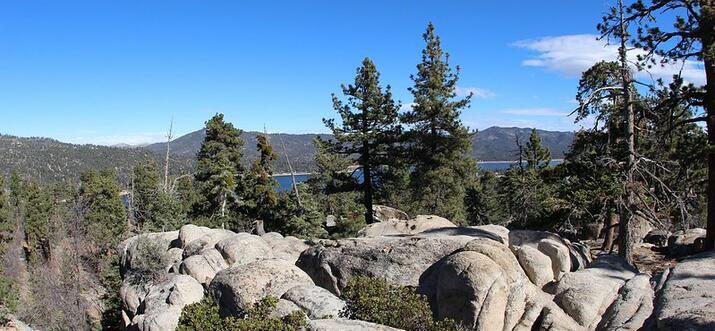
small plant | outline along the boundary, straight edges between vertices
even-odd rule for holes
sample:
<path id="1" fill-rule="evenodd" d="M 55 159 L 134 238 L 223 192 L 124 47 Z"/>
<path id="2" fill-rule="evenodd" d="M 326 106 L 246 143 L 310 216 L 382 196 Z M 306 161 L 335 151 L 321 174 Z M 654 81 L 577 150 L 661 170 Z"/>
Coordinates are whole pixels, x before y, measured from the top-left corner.
<path id="1" fill-rule="evenodd" d="M 150 240 L 147 236 L 142 235 L 137 238 L 136 245 L 136 254 L 134 267 L 129 271 L 128 278 L 133 284 L 146 284 L 161 281 L 166 275 L 166 268 L 168 264 L 168 259 L 165 247 L 159 242 Z"/>
<path id="2" fill-rule="evenodd" d="M 267 297 L 258 302 L 240 316 L 231 316 L 222 318 L 219 313 L 219 309 L 212 299 L 207 297 L 200 302 L 186 306 L 183 311 L 179 321 L 178 331 L 192 331 L 196 330 L 207 331 L 226 331 L 230 330 L 249 331 L 272 331 L 276 330 L 289 331 L 293 331 L 301 329 L 306 324 L 304 314 L 298 311 L 292 313 L 282 318 L 272 317 L 270 315 L 274 310 L 277 304 L 278 299 L 274 297 Z"/>
<path id="3" fill-rule="evenodd" d="M 435 321 L 426 297 L 417 293 L 414 288 L 392 285 L 381 279 L 365 277 L 355 277 L 350 280 L 341 295 L 347 304 L 341 313 L 341 317 L 362 320 L 407 330 L 434 331 L 462 330 L 456 323 L 450 320 Z"/>
<path id="4" fill-rule="evenodd" d="M 9 315 L 14 313 L 16 311 L 18 303 L 18 297 L 17 293 L 16 288 L 12 281 L 4 276 L 5 275 L 0 274 L 0 326 L 4 325 L 9 317 Z"/>

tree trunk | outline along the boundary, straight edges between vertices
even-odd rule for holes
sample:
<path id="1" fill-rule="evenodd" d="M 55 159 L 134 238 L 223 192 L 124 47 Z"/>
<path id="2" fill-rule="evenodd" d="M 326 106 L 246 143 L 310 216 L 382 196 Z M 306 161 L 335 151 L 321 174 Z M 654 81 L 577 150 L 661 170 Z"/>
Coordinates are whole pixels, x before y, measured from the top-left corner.
<path id="1" fill-rule="evenodd" d="M 616 234 L 616 229 L 619 225 L 619 215 L 615 212 L 611 212 L 608 218 L 606 226 L 604 229 L 605 233 L 604 237 L 604 241 L 601 248 L 602 251 L 607 251 L 610 253 L 613 249 L 614 242 Z"/>
<path id="2" fill-rule="evenodd" d="M 623 1 L 619 0 L 620 24 L 620 37 L 619 57 L 621 68 L 621 73 L 622 89 L 624 97 L 624 109 L 626 121 L 626 142 L 628 155 L 626 161 L 626 190 L 625 205 L 621 208 L 623 215 L 620 220 L 619 233 L 619 255 L 625 259 L 629 264 L 632 264 L 632 248 L 633 244 L 631 236 L 631 223 L 634 213 L 634 191 L 635 187 L 634 178 L 635 154 L 634 115 L 632 102 L 631 79 L 630 70 L 627 63 L 626 33 L 627 33 L 623 16 L 624 12 Z"/>
<path id="3" fill-rule="evenodd" d="M 700 24 L 701 38 L 703 53 L 703 59 L 706 76 L 706 81 L 705 98 L 703 103 L 703 107 L 707 115 L 708 149 L 708 161 L 707 214 L 706 239 L 704 245 L 706 250 L 711 250 L 715 249 L 715 151 L 712 150 L 715 145 L 715 38 L 715 10 L 711 1 L 701 3 L 701 17 Z"/>
<path id="4" fill-rule="evenodd" d="M 364 196 L 365 216 L 365 220 L 367 224 L 374 223 L 373 214 L 373 191 L 371 175 L 371 169 L 370 164 L 366 162 L 363 166 L 363 174 Z"/>

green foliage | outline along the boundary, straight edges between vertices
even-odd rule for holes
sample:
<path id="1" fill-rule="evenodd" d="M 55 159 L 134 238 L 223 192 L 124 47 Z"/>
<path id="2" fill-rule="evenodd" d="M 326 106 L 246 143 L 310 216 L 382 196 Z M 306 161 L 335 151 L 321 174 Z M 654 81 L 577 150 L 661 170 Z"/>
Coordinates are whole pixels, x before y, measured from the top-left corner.
<path id="1" fill-rule="evenodd" d="M 240 197 L 245 189 L 244 176 L 245 171 L 241 161 L 244 143 L 241 137 L 242 131 L 231 124 L 224 121 L 223 114 L 217 114 L 206 122 L 206 136 L 197 156 L 197 169 L 194 177 L 198 186 L 200 196 L 204 199 L 195 206 L 194 215 L 211 218 L 217 223 L 213 226 L 223 225 L 235 231 L 246 225 L 238 223 L 237 211 L 241 204 Z"/>
<path id="2" fill-rule="evenodd" d="M 132 211 L 136 222 L 139 228 L 144 231 L 165 231 L 177 229 L 184 224 L 185 216 L 184 208 L 180 200 L 181 196 L 171 190 L 171 186 L 164 189 L 161 180 L 161 172 L 158 164 L 154 161 L 148 161 L 139 164 L 134 167 L 133 180 L 133 206 Z"/>
<path id="3" fill-rule="evenodd" d="M 327 236 L 327 232 L 323 227 L 325 216 L 320 210 L 317 202 L 313 196 L 309 194 L 306 185 L 301 183 L 297 185 L 301 200 L 299 205 L 297 198 L 293 192 L 281 192 L 279 200 L 275 220 L 268 224 L 267 231 L 276 230 L 285 235 L 291 235 L 302 238 L 323 238 Z M 282 221 L 279 224 L 278 220 Z"/>
<path id="4" fill-rule="evenodd" d="M 10 239 L 11 235 L 14 230 L 16 226 L 12 213 L 11 209 L 10 200 L 8 196 L 8 192 L 5 187 L 4 178 L 0 175 L 0 255 L 3 251 L 2 246 L 3 244 Z"/>
<path id="5" fill-rule="evenodd" d="M 167 254 L 165 249 L 159 241 L 154 241 L 150 239 L 145 235 L 140 235 L 136 240 L 136 252 L 135 263 L 130 273 L 124 277 L 135 284 L 147 284 L 161 281 L 166 274 L 166 268 L 169 263 Z"/>
<path id="6" fill-rule="evenodd" d="M 6 277 L 0 272 L 0 326 L 4 325 L 9 314 L 15 313 L 18 307 L 19 301 L 16 285 L 12 280 Z"/>
<path id="7" fill-rule="evenodd" d="M 459 66 L 454 73 L 447 60 L 448 55 L 443 52 L 440 43 L 440 39 L 435 33 L 434 25 L 430 23 L 423 37 L 426 45 L 422 52 L 422 62 L 417 65 L 417 74 L 411 77 L 415 85 L 409 89 L 414 98 L 412 110 L 405 113 L 401 119 L 410 129 L 406 136 L 409 143 L 411 163 L 414 167 L 411 182 L 412 199 L 415 203 L 413 209 L 418 213 L 437 214 L 458 222 L 464 221 L 466 217 L 464 203 L 466 189 L 465 178 L 472 176 L 476 165 L 469 155 L 471 151 L 471 140 L 473 135 L 462 123 L 460 117 L 462 110 L 469 107 L 471 95 L 463 99 L 455 100 Z"/>
<path id="8" fill-rule="evenodd" d="M 436 330 L 444 331 L 461 329 L 451 320 L 435 321 L 426 297 L 417 293 L 414 288 L 392 285 L 381 279 L 365 277 L 353 277 L 342 292 L 342 296 L 347 305 L 341 313 L 341 317 L 367 321 L 407 330 Z"/>
<path id="9" fill-rule="evenodd" d="M 47 189 L 34 182 L 29 182 L 24 188 L 27 199 L 25 210 L 25 222 L 24 226 L 27 245 L 27 250 L 31 261 L 38 262 L 39 259 L 45 259 L 49 256 L 50 250 L 49 234 L 50 230 L 50 218 L 52 217 L 53 207 L 52 197 Z"/>
<path id="10" fill-rule="evenodd" d="M 278 204 L 278 194 L 276 190 L 278 186 L 278 182 L 272 177 L 273 173 L 273 163 L 278 157 L 268 139 L 268 135 L 262 134 L 257 136 L 257 148 L 260 154 L 259 159 L 253 160 L 248 179 L 249 183 L 247 191 L 246 204 L 246 208 L 251 219 L 260 219 L 270 223 L 275 216 L 276 209 Z"/>
<path id="11" fill-rule="evenodd" d="M 326 126 L 333 132 L 336 141 L 331 147 L 335 152 L 345 155 L 357 155 L 356 161 L 363 171 L 363 180 L 362 187 L 365 210 L 365 219 L 367 223 L 372 223 L 372 206 L 374 192 L 379 180 L 379 167 L 392 163 L 389 156 L 393 156 L 395 148 L 401 133 L 401 128 L 398 117 L 399 105 L 395 103 L 392 97 L 391 89 L 388 85 L 384 92 L 379 81 L 379 74 L 375 65 L 369 58 L 365 58 L 357 70 L 354 85 L 342 86 L 343 94 L 348 98 L 344 102 L 333 94 L 333 106 L 341 118 L 341 125 L 337 126 L 334 119 L 323 119 Z"/>
<path id="12" fill-rule="evenodd" d="M 504 224 L 507 220 L 502 207 L 498 198 L 498 180 L 493 171 L 482 171 L 475 182 L 468 187 L 465 199 L 465 203 L 468 223 L 470 225 L 500 224 Z"/>
<path id="13" fill-rule="evenodd" d="M 120 269 L 118 256 L 112 255 L 101 259 L 99 269 L 99 273 L 100 283 L 106 290 L 102 298 L 102 302 L 104 306 L 100 322 L 102 330 L 125 330 L 122 318 L 122 300 L 119 294 L 122 284 L 122 279 L 119 272 Z"/>
<path id="14" fill-rule="evenodd" d="M 127 230 L 127 218 L 126 211 L 120 196 L 120 188 L 117 179 L 116 172 L 109 167 L 98 172 L 92 171 L 82 174 L 79 195 L 82 203 L 85 207 L 84 224 L 89 234 L 104 252 L 114 249 L 121 239 L 123 235 Z"/>
<path id="15" fill-rule="evenodd" d="M 300 312 L 295 312 L 283 318 L 270 317 L 270 315 L 274 310 L 279 300 L 273 297 L 267 297 L 258 302 L 241 316 L 220 317 L 218 307 L 211 298 L 207 297 L 200 302 L 186 306 L 183 310 L 180 318 L 177 331 L 213 331 L 234 330 L 255 331 L 270 331 L 277 330 L 288 331 L 299 330 L 306 325 L 304 314 Z"/>
<path id="16" fill-rule="evenodd" d="M 526 162 L 526 166 L 528 169 L 541 170 L 549 166 L 551 159 L 551 153 L 549 149 L 542 146 L 541 139 L 534 127 L 531 132 L 530 136 L 522 153 L 523 158 Z"/>

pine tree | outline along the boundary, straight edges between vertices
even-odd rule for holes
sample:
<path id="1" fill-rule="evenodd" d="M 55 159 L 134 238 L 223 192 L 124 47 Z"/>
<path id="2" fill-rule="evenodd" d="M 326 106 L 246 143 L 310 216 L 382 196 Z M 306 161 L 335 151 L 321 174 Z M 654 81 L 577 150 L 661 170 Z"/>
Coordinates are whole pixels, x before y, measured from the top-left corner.
<path id="1" fill-rule="evenodd" d="M 160 185 L 160 168 L 155 160 L 150 160 L 137 164 L 133 170 L 132 188 L 133 190 L 133 204 L 132 209 L 134 218 L 139 228 L 148 230 L 153 228 L 152 220 L 152 212 L 155 208 L 158 202 L 157 195 Z"/>
<path id="2" fill-rule="evenodd" d="M 217 114 L 206 122 L 206 136 L 198 153 L 197 162 L 197 170 L 195 176 L 200 195 L 206 201 L 196 206 L 195 211 L 197 215 L 213 218 L 219 217 L 219 224 L 212 224 L 215 226 L 221 224 L 225 225 L 226 220 L 231 219 L 227 216 L 232 210 L 236 210 L 242 203 L 240 199 L 241 194 L 236 194 L 246 188 L 243 182 L 244 170 L 241 160 L 243 153 L 244 142 L 241 138 L 242 130 L 236 128 L 230 123 L 225 122 L 222 114 Z M 235 229 L 239 224 L 230 224 Z"/>
<path id="3" fill-rule="evenodd" d="M 127 230 L 127 218 L 126 211 L 120 196 L 121 189 L 120 189 L 116 172 L 111 168 L 106 168 L 99 171 L 90 171 L 81 175 L 79 195 L 82 203 L 85 209 L 84 218 L 84 224 L 90 236 L 103 252 L 111 251 L 119 242 Z"/>
<path id="4" fill-rule="evenodd" d="M 12 232 L 15 228 L 14 219 L 12 216 L 10 208 L 10 203 L 7 192 L 5 186 L 4 177 L 0 176 L 0 255 L 2 252 L 2 244 L 11 237 Z"/>
<path id="5" fill-rule="evenodd" d="M 537 132 L 535 128 L 531 132 L 529 139 L 525 147 L 523 156 L 527 164 L 526 165 L 528 169 L 539 170 L 546 168 L 549 164 L 551 160 L 551 153 L 549 149 L 542 146 L 540 137 Z"/>
<path id="6" fill-rule="evenodd" d="M 345 155 L 357 154 L 357 162 L 362 169 L 363 178 L 362 189 L 364 195 L 363 202 L 365 209 L 365 219 L 368 224 L 373 222 L 372 209 L 374 188 L 378 185 L 380 167 L 389 163 L 390 151 L 395 147 L 401 129 L 398 123 L 398 116 L 399 106 L 394 102 L 389 84 L 384 93 L 379 81 L 379 74 L 374 64 L 369 58 L 365 58 L 357 70 L 354 85 L 342 86 L 343 93 L 348 99 L 344 102 L 333 94 L 333 105 L 343 121 L 339 127 L 333 119 L 324 119 L 324 123 L 334 134 L 336 141 L 333 147 L 336 152 Z"/>
<path id="7" fill-rule="evenodd" d="M 22 188 L 25 192 L 27 199 L 25 206 L 25 222 L 24 226 L 28 253 L 32 262 L 39 262 L 40 260 L 49 258 L 50 250 L 49 236 L 50 230 L 50 218 L 52 217 L 53 205 L 52 197 L 46 189 L 35 182 L 29 182 Z"/>
<path id="8" fill-rule="evenodd" d="M 257 137 L 257 149 L 260 155 L 258 159 L 252 161 L 250 176 L 252 182 L 249 189 L 249 197 L 246 199 L 250 209 L 249 216 L 254 219 L 261 219 L 269 223 L 272 221 L 272 214 L 277 206 L 278 198 L 278 194 L 276 190 L 278 183 L 273 177 L 273 163 L 278 157 L 268 139 L 268 135 L 260 133 Z"/>
<path id="9" fill-rule="evenodd" d="M 460 119 L 461 111 L 469 107 L 471 95 L 463 99 L 455 99 L 459 67 L 453 72 L 448 62 L 450 56 L 442 51 L 440 39 L 435 33 L 434 25 L 430 22 L 423 36 L 426 46 L 422 52 L 422 62 L 417 65 L 418 74 L 410 76 L 415 85 L 409 89 L 415 99 L 413 109 L 402 116 L 402 122 L 410 127 L 407 137 L 411 149 L 410 154 L 414 168 L 411 181 L 413 200 L 419 213 L 437 214 L 458 221 L 465 219 L 464 199 L 466 191 L 464 178 L 473 177 L 476 170 L 476 164 L 470 157 L 472 133 L 462 123 Z"/>

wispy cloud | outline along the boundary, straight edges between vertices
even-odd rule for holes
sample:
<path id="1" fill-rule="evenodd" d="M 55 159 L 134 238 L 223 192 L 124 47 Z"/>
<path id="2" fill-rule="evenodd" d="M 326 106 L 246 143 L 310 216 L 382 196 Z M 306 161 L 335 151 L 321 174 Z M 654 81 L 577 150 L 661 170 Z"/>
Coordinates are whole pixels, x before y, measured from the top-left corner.
<path id="1" fill-rule="evenodd" d="M 457 95 L 461 97 L 465 97 L 472 94 L 474 98 L 480 98 L 484 99 L 489 98 L 496 96 L 496 94 L 490 90 L 476 87 L 461 87 L 457 86 L 455 91 Z"/>
<path id="2" fill-rule="evenodd" d="M 536 39 L 518 41 L 514 43 L 515 46 L 538 52 L 536 56 L 521 62 L 524 66 L 541 67 L 571 76 L 578 76 L 594 64 L 602 60 L 613 61 L 617 59 L 618 46 L 610 45 L 604 40 L 598 40 L 598 36 L 590 34 L 553 36 Z M 657 66 L 648 70 L 648 72 L 640 72 L 636 74 L 641 78 L 662 78 L 669 81 L 675 73 L 681 72 L 685 80 L 698 84 L 704 84 L 705 76 L 702 63 L 695 61 L 687 61 L 683 63 L 670 63 L 663 66 Z M 635 63 L 637 55 L 646 53 L 643 49 L 635 49 L 629 52 L 629 61 Z"/>
<path id="3" fill-rule="evenodd" d="M 137 145 L 142 145 L 159 142 L 166 139 L 166 132 L 144 132 L 140 133 L 134 133 L 114 135 L 94 136 L 84 136 L 72 137 L 64 139 L 59 139 L 59 140 L 70 143 L 79 144 L 87 144 L 104 145 L 108 146 L 120 144 Z"/>
<path id="4" fill-rule="evenodd" d="M 417 103 L 405 103 L 407 104 L 402 104 L 400 108 L 400 111 L 411 111 L 416 104 Z"/>
<path id="5" fill-rule="evenodd" d="M 509 109 L 501 110 L 500 113 L 514 115 L 540 116 L 568 116 L 569 113 L 554 109 L 550 108 L 521 108 L 517 109 Z"/>

